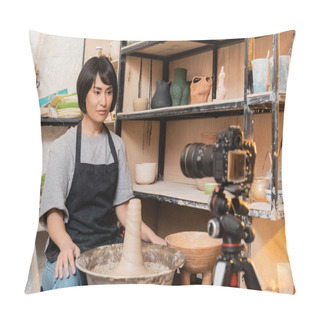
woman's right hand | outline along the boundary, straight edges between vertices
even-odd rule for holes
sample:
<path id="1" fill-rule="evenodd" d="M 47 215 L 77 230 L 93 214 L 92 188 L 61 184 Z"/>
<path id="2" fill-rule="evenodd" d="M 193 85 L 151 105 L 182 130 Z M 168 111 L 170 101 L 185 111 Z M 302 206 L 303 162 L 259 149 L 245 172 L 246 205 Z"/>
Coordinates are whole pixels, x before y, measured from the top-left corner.
<path id="1" fill-rule="evenodd" d="M 60 246 L 60 253 L 57 258 L 56 268 L 55 271 L 55 275 L 56 279 L 61 278 L 59 279 L 63 279 L 63 269 L 65 272 L 66 278 L 69 278 L 70 274 L 69 273 L 69 265 L 70 263 L 71 270 L 74 275 L 76 272 L 75 262 L 75 258 L 78 258 L 80 255 L 80 250 L 78 246 L 70 239 L 71 240 L 68 240 Z"/>
<path id="2" fill-rule="evenodd" d="M 57 260 L 55 274 L 56 280 L 58 277 L 63 278 L 63 269 L 64 269 L 66 277 L 69 278 L 69 263 L 71 268 L 72 273 L 75 274 L 76 270 L 75 263 L 75 258 L 78 258 L 80 254 L 80 250 L 78 246 L 74 243 L 69 235 L 66 231 L 64 221 L 64 216 L 62 211 L 53 207 L 46 215 L 48 231 L 50 237 L 60 250 Z"/>

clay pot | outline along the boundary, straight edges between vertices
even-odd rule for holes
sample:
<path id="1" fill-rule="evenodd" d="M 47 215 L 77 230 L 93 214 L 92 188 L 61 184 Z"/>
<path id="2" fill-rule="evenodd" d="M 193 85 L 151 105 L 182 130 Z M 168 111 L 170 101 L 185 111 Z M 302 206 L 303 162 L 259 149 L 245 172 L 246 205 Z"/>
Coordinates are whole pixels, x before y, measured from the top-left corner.
<path id="1" fill-rule="evenodd" d="M 253 183 L 252 185 L 251 192 L 252 190 L 252 195 L 255 201 L 261 202 L 265 202 L 267 200 L 266 197 L 266 179 L 260 178 L 256 178 Z"/>
<path id="2" fill-rule="evenodd" d="M 154 183 L 156 179 L 156 175 L 157 171 L 156 170 L 157 164 L 152 162 L 146 162 L 144 163 L 137 163 L 135 166 L 135 182 L 138 184 L 150 184 Z"/>
<path id="3" fill-rule="evenodd" d="M 181 271 L 181 285 L 190 285 L 190 276 L 198 273 L 202 273 L 202 285 L 212 285 L 213 269 L 216 263 L 217 258 L 220 253 L 222 241 L 221 239 L 214 239 L 209 236 L 207 232 L 200 232 L 192 231 L 190 232 L 182 232 L 169 235 L 164 239 L 167 241 L 168 245 L 183 252 L 186 258 L 185 263 Z"/>
<path id="4" fill-rule="evenodd" d="M 172 101 L 170 93 L 170 90 L 171 82 L 167 82 L 163 80 L 158 80 L 156 84 L 156 90 L 154 95 L 151 101 L 151 109 L 165 107 L 171 106 L 172 105 Z"/>
<path id="5" fill-rule="evenodd" d="M 133 100 L 133 107 L 134 111 L 139 111 L 146 110 L 148 106 L 148 99 L 146 98 L 138 98 Z"/>
<path id="6" fill-rule="evenodd" d="M 176 68 L 174 71 L 174 80 L 170 88 L 170 93 L 172 101 L 172 106 L 187 105 L 190 94 L 190 86 L 186 80 L 187 76 L 187 69 L 181 68 Z"/>
<path id="7" fill-rule="evenodd" d="M 191 104 L 203 103 L 207 102 L 210 91 L 212 87 L 212 78 L 210 77 L 195 76 L 192 80 L 191 83 L 190 88 Z"/>

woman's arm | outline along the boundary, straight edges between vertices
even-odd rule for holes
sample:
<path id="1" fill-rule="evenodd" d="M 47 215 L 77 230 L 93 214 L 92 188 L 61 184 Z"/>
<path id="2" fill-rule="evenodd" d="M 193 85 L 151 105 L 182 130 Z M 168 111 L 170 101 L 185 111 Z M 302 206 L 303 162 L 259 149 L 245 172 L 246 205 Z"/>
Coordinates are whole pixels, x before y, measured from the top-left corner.
<path id="1" fill-rule="evenodd" d="M 55 272 L 55 277 L 62 279 L 63 277 L 63 269 L 65 270 L 65 274 L 68 279 L 69 277 L 69 262 L 73 275 L 76 271 L 74 259 L 80 256 L 80 248 L 73 242 L 71 238 L 66 231 L 64 222 L 63 217 L 63 211 L 53 208 L 46 213 L 47 219 L 47 223 L 48 231 L 49 235 L 53 242 L 57 245 L 60 250 L 60 254 L 58 255 L 57 260 Z"/>
<path id="2" fill-rule="evenodd" d="M 155 244 L 166 245 L 166 241 L 162 238 L 157 235 L 142 221 L 141 230 L 141 236 L 142 240 L 146 242 L 150 242 Z M 121 224 L 125 227 L 126 225 L 126 221 L 129 201 L 126 202 L 115 207 L 115 211 L 118 218 Z"/>

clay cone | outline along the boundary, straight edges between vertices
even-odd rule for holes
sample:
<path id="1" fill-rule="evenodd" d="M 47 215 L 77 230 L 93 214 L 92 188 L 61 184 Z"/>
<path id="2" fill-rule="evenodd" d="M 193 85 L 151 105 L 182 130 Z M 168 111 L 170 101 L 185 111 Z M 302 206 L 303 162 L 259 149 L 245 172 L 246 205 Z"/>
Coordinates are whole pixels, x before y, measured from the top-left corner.
<path id="1" fill-rule="evenodd" d="M 116 268 L 112 272 L 113 275 L 122 276 L 132 276 L 145 275 L 149 273 L 149 271 L 146 267 L 144 263 L 142 252 L 141 243 L 141 201 L 138 199 L 133 199 L 129 201 L 124 242 L 123 246 L 123 250 L 120 262 Z"/>

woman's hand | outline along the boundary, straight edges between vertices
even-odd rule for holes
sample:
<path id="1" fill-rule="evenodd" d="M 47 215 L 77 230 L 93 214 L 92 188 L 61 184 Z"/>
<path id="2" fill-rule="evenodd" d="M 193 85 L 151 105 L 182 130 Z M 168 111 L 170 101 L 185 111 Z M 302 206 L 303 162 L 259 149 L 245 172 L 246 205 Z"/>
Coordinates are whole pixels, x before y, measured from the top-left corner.
<path id="1" fill-rule="evenodd" d="M 69 263 L 71 268 L 72 273 L 75 274 L 76 272 L 75 262 L 75 258 L 78 258 L 80 254 L 80 250 L 78 246 L 74 243 L 69 235 L 66 231 L 64 223 L 63 211 L 53 208 L 47 214 L 47 220 L 48 232 L 50 237 L 60 250 L 57 260 L 55 274 L 56 279 L 60 278 L 61 280 L 63 277 L 63 269 L 64 269 L 66 277 L 69 278 Z"/>
<path id="2" fill-rule="evenodd" d="M 61 280 L 62 278 L 63 280 L 63 268 L 67 279 L 70 275 L 69 272 L 69 263 L 70 265 L 72 274 L 75 274 L 76 272 L 75 262 L 75 258 L 78 258 L 80 254 L 80 249 L 71 239 L 66 241 L 66 243 L 63 243 L 60 248 L 60 253 L 57 258 L 57 261 L 55 271 L 55 276 L 57 280 L 59 276 Z"/>
<path id="3" fill-rule="evenodd" d="M 156 236 L 152 238 L 152 243 L 155 244 L 163 245 L 167 245 L 166 241 L 162 238 L 156 235 L 154 235 Z"/>
<path id="4" fill-rule="evenodd" d="M 142 220 L 141 223 L 141 236 L 143 241 L 155 244 L 166 245 L 167 245 L 166 241 L 153 232 L 151 228 L 149 228 Z M 129 201 L 115 207 L 115 211 L 120 222 L 125 228 L 126 225 L 127 213 L 128 209 L 128 205 Z"/>

